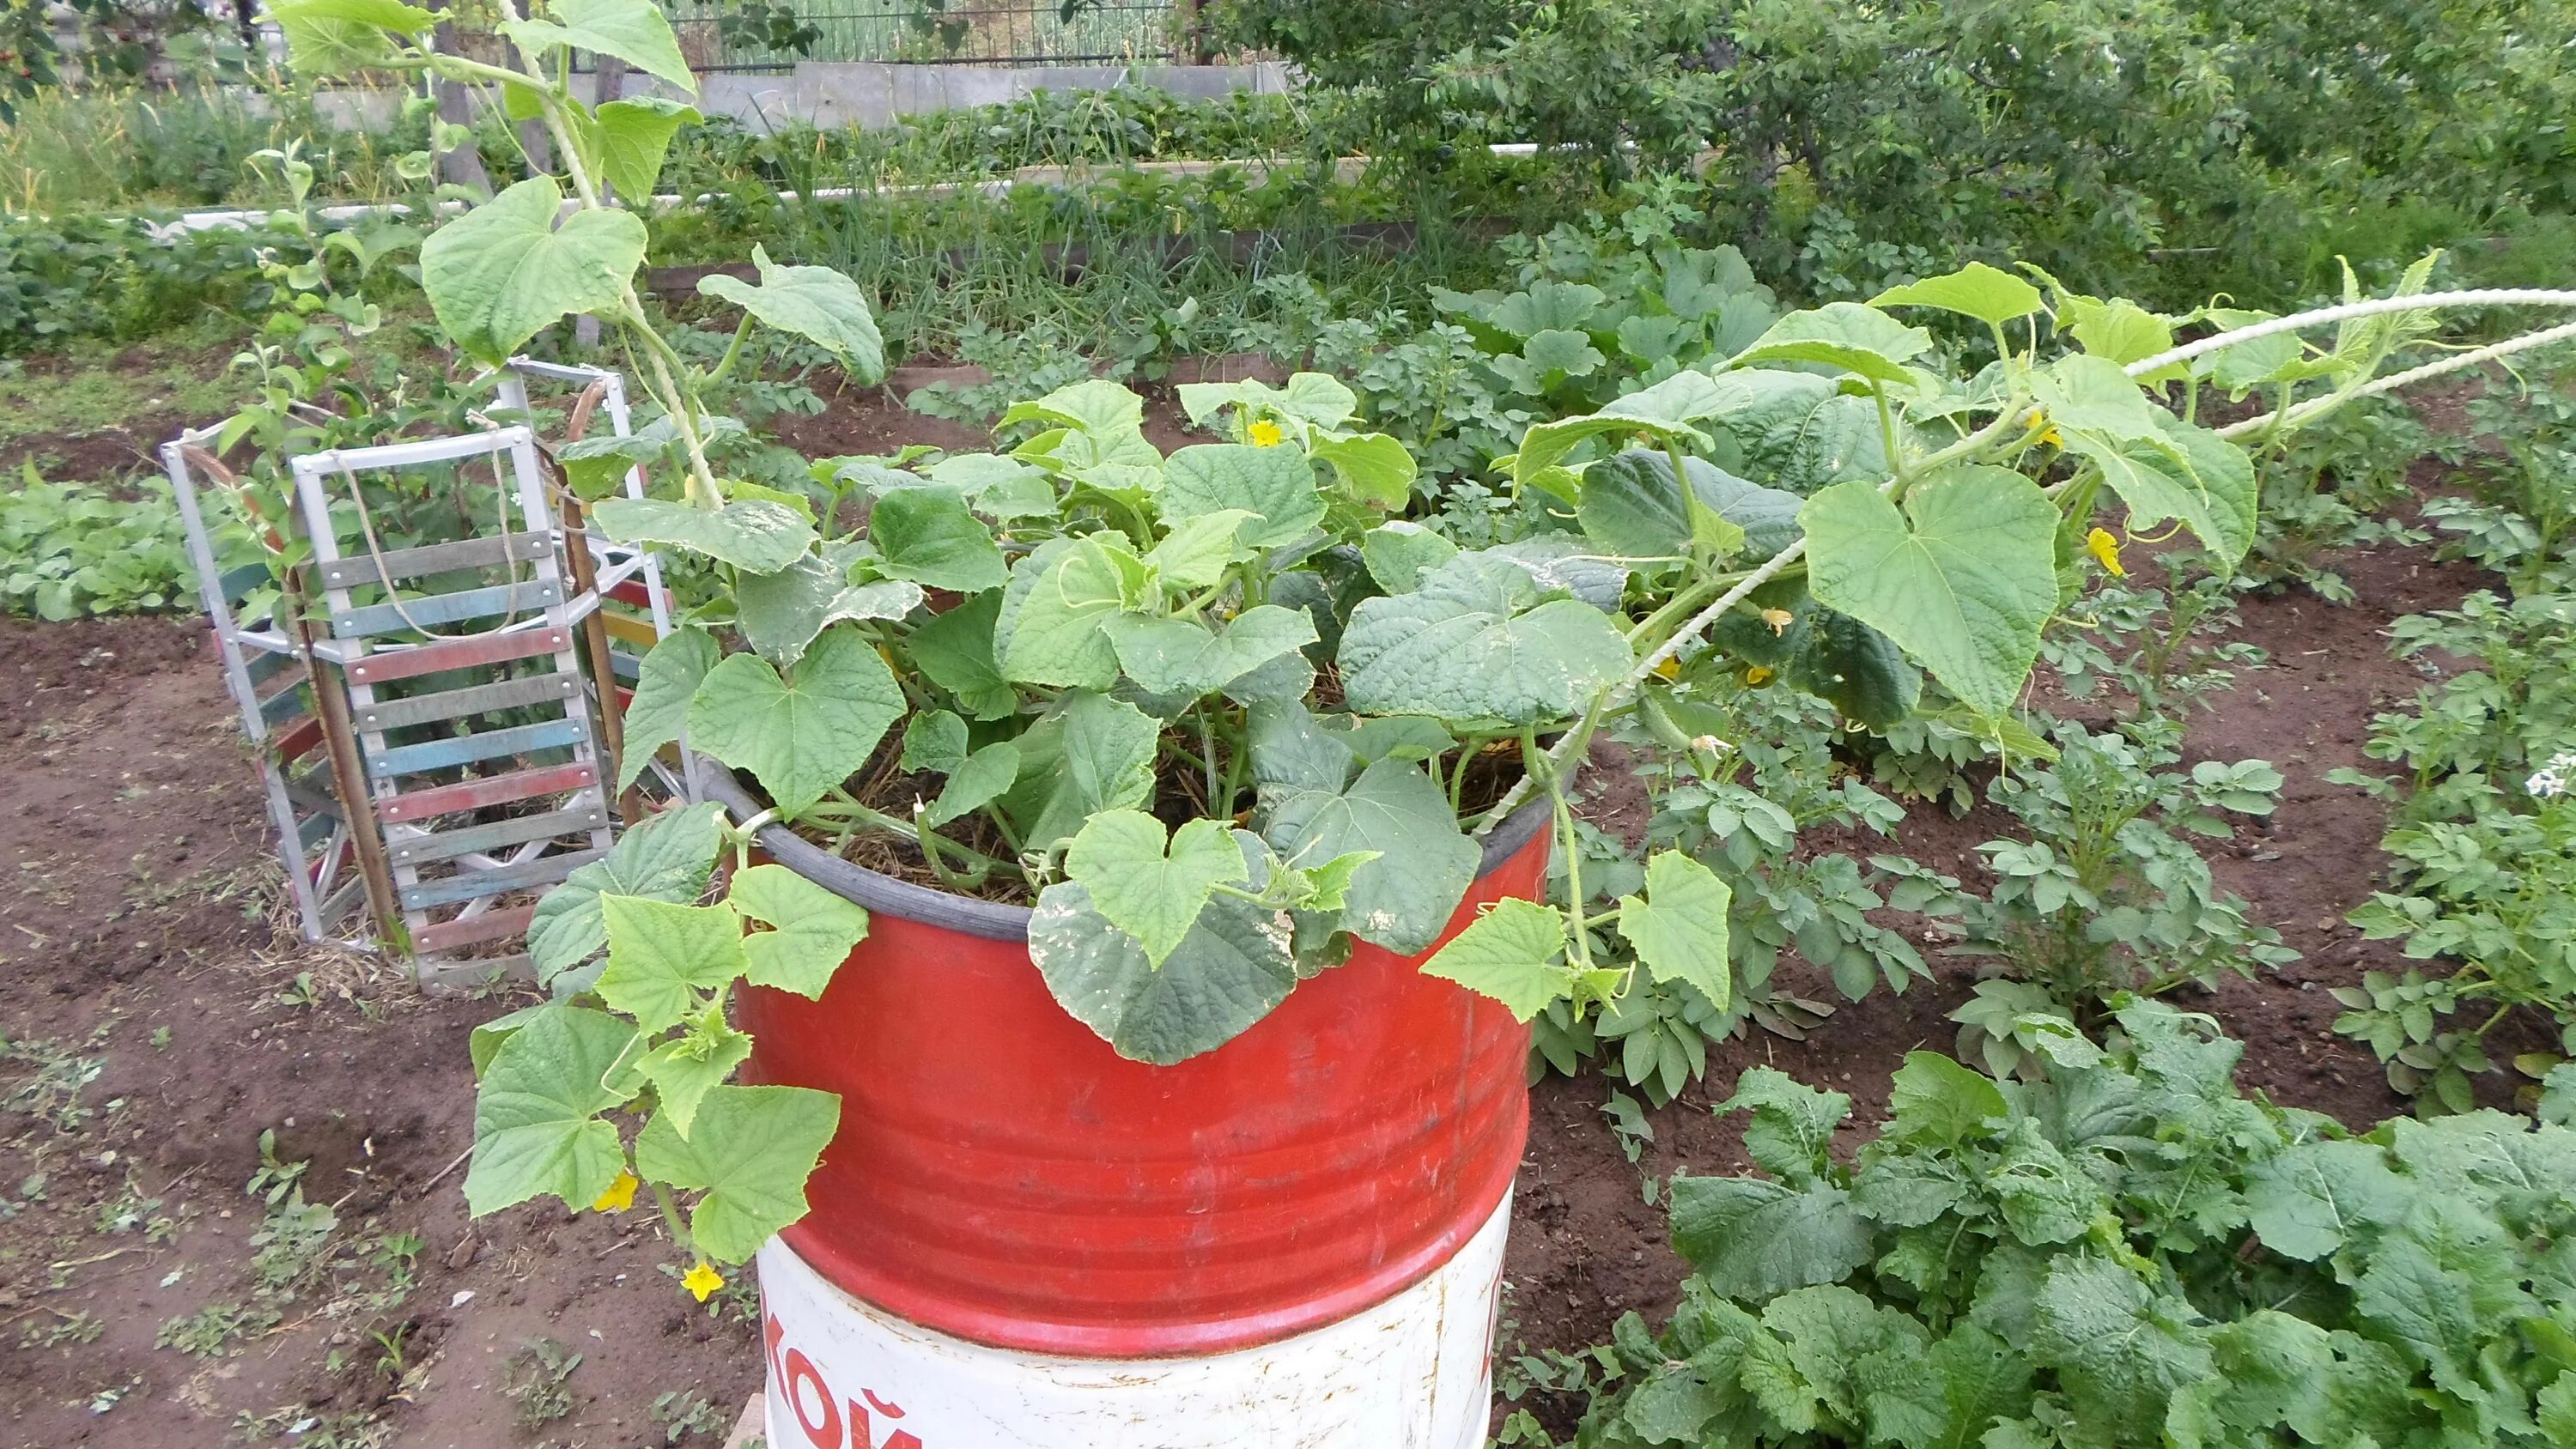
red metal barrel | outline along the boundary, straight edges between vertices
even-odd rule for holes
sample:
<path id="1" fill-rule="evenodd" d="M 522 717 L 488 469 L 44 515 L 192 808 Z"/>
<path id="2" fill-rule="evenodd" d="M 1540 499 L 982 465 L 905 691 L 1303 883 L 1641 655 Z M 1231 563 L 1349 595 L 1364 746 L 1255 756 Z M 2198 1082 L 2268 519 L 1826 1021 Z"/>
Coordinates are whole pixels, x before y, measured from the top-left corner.
<path id="1" fill-rule="evenodd" d="M 758 1040 L 746 1078 L 827 1089 L 843 1097 L 841 1128 L 808 1188 L 813 1211 L 782 1237 L 836 1287 L 912 1322 L 975 1343 L 1082 1358 L 1195 1356 L 1270 1342 L 1342 1319 L 1402 1291 L 1447 1261 L 1489 1218 L 1509 1187 L 1525 1142 L 1527 1031 L 1494 1002 L 1417 972 L 1418 961 L 1362 944 L 1347 964 L 1298 985 L 1271 1015 L 1219 1050 L 1167 1068 L 1129 1062 L 1061 1009 L 1026 956 L 1024 910 L 962 900 L 857 870 L 777 830 L 761 841 L 783 863 L 871 907 L 871 930 L 818 1003 L 764 988 L 745 990 L 741 1022 Z M 1482 904 L 1539 891 L 1548 844 L 1531 813 L 1501 826 L 1449 933 L 1462 929 Z"/>

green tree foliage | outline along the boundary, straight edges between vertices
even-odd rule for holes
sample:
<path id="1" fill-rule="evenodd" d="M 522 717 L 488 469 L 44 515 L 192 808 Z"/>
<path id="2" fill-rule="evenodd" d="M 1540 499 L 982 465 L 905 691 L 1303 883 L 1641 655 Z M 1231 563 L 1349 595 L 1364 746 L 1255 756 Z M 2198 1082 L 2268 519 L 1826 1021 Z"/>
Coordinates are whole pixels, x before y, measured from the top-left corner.
<path id="1" fill-rule="evenodd" d="M 1356 134 L 1407 138 L 1401 154 L 1421 163 L 1456 145 L 1522 141 L 1590 148 L 1608 172 L 1671 163 L 1705 148 L 1729 232 L 1769 270 L 1846 227 L 1875 246 L 1954 249 L 1957 237 L 2015 237 L 2031 256 L 2089 286 L 2135 280 L 2099 268 L 2181 248 L 2263 263 L 2296 279 L 2338 247 L 2419 249 L 2427 234 L 2525 207 L 2564 208 L 2576 183 L 2561 124 L 2576 95 L 2563 59 L 2576 19 L 2566 0 L 2248 0 L 2079 0 L 2039 6 L 2012 0 L 1691 0 L 1576 0 L 1543 6 L 1522 0 L 1228 0 L 1218 14 L 1232 38 L 1285 53 L 1323 85 L 1353 93 Z"/>

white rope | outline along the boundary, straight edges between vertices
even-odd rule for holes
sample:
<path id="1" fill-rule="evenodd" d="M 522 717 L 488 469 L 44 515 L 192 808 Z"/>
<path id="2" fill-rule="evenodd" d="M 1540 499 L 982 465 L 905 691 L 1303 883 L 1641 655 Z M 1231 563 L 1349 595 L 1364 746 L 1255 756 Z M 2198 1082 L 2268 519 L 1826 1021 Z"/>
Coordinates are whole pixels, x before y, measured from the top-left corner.
<path id="1" fill-rule="evenodd" d="M 2295 405 L 2281 421 L 2294 426 L 2352 399 L 2389 393 L 2437 376 L 2474 367 L 2517 353 L 2563 341 L 2576 341 L 2576 323 L 2568 323 L 2454 355 L 2372 381 L 2344 397 L 2324 396 Z M 2240 421 L 2218 430 L 2220 437 L 2232 438 L 2272 423 L 2270 414 Z"/>
<path id="2" fill-rule="evenodd" d="M 2200 340 L 2127 365 L 2123 370 L 2134 379 L 2218 349 L 2275 334 L 2386 313 L 2474 306 L 2535 306 L 2576 308 L 2576 289 L 2471 289 L 2364 300 L 2276 318 Z M 2576 336 L 2576 322 L 2517 337 L 2376 380 L 2349 393 L 2309 400 L 2277 420 L 2291 425 L 2357 397 L 2376 395 L 2433 377 Z M 1688 622 L 1613 688 L 1611 707 L 1624 703 L 1641 682 L 1755 589 L 1804 555 L 1808 540 L 1802 535 Z M 1532 788 L 1532 777 L 1525 773 L 1485 815 L 1472 833 L 1483 837 L 1507 817 Z M 2220 430 L 2221 437 L 2234 437 L 2277 421 L 2269 413 Z M 1554 764 L 1562 770 L 1561 744 L 1550 752 Z M 1882 493 L 1896 481 L 1892 476 L 1879 485 Z"/>
<path id="3" fill-rule="evenodd" d="M 2492 288 L 2449 291 L 2368 299 L 2275 318 L 2185 344 L 2126 366 L 2131 377 L 2140 377 L 2215 350 L 2272 335 L 2393 312 L 2485 306 L 2539 306 L 2576 308 L 2576 290 L 2509 288 Z"/>

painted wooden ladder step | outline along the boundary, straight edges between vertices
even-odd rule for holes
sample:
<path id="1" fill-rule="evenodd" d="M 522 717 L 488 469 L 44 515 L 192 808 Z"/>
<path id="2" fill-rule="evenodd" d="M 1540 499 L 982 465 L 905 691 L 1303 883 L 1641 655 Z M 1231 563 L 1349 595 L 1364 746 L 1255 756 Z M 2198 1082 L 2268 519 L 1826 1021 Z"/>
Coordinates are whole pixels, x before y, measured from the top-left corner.
<path id="1" fill-rule="evenodd" d="M 416 950 L 427 955 L 523 934 L 533 917 L 534 905 L 487 911 L 479 915 L 427 926 L 414 933 L 413 940 Z"/>
<path id="2" fill-rule="evenodd" d="M 568 672 L 508 680 L 362 706 L 353 711 L 357 729 L 378 732 L 446 720 L 459 719 L 527 705 L 575 700 L 579 695 L 580 677 Z"/>
<path id="3" fill-rule="evenodd" d="M 379 818 L 392 824 L 430 819 L 445 814 L 520 801 L 587 787 L 598 782 L 597 769 L 589 763 L 575 764 L 514 772 L 394 795 L 375 802 Z"/>
<path id="4" fill-rule="evenodd" d="M 659 638 L 649 620 L 602 609 L 600 616 L 609 635 L 614 639 L 639 646 L 648 650 L 656 644 Z"/>
<path id="5" fill-rule="evenodd" d="M 417 910 L 526 889 L 559 881 L 583 864 L 606 853 L 595 849 L 548 856 L 519 865 L 462 873 L 402 890 L 399 901 L 405 910 Z"/>
<path id="6" fill-rule="evenodd" d="M 438 833 L 391 836 L 387 842 L 388 857 L 396 866 L 414 866 L 471 853 L 482 853 L 534 841 L 606 829 L 608 816 L 603 804 L 596 797 L 548 812 Z"/>
<path id="7" fill-rule="evenodd" d="M 562 586 L 553 580 L 532 580 L 361 607 L 331 616 L 333 636 L 345 639 L 415 631 L 416 626 L 435 626 L 500 614 L 531 611 L 563 603 Z"/>
<path id="8" fill-rule="evenodd" d="M 553 538 L 547 532 L 524 532 L 503 536 L 488 536 L 384 552 L 380 569 L 377 558 L 361 555 L 341 558 L 318 566 L 322 581 L 327 587 L 346 588 L 385 584 L 395 580 L 498 565 L 513 561 L 536 562 L 553 552 Z"/>
<path id="9" fill-rule="evenodd" d="M 490 633 L 466 639 L 371 653 L 348 665 L 348 675 L 355 684 L 379 684 L 439 672 L 493 664 L 560 652 L 569 646 L 569 630 L 557 628 L 537 628 Z"/>
<path id="10" fill-rule="evenodd" d="M 260 701 L 261 718 L 272 728 L 278 728 L 309 713 L 310 709 L 307 687 L 299 681 Z"/>
<path id="11" fill-rule="evenodd" d="M 321 744 L 323 737 L 322 723 L 319 715 L 308 715 L 273 738 L 274 757 L 280 764 L 290 764 L 310 753 Z"/>
<path id="12" fill-rule="evenodd" d="M 378 751 L 368 761 L 368 773 L 372 778 L 383 779 L 518 755 L 544 749 L 568 747 L 588 740 L 588 727 L 582 719 L 576 718 L 483 732 Z"/>

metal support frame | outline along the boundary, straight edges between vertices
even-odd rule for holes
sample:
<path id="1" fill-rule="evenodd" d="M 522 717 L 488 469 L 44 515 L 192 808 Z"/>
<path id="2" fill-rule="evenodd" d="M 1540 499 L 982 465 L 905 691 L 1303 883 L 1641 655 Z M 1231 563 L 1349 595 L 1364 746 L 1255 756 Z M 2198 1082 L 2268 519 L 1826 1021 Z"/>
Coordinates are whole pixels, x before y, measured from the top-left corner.
<path id="1" fill-rule="evenodd" d="M 292 595 L 284 593 L 246 618 L 239 606 L 273 577 L 263 563 L 226 573 L 219 569 L 197 484 L 197 463 L 211 459 L 219 427 L 186 431 L 159 449 L 181 517 L 203 605 L 217 644 L 225 681 L 260 773 L 270 821 L 302 939 L 368 950 L 373 944 L 360 912 L 366 896 L 345 801 L 323 788 L 319 777 L 332 770 L 329 755 L 299 776 L 293 768 L 320 744 L 319 692 L 328 682 L 316 678 L 300 636 L 281 620 L 293 615 Z M 285 680 L 264 697 L 261 687 Z"/>
<path id="2" fill-rule="evenodd" d="M 612 543 L 555 511 L 532 429 L 524 425 L 475 435 L 327 452 L 289 460 L 296 495 L 284 519 L 251 518 L 280 550 L 300 520 L 313 544 L 313 563 L 292 571 L 274 602 L 253 602 L 275 580 L 266 562 L 220 573 L 200 485 L 234 481 L 215 456 L 221 428 L 190 429 L 161 448 L 231 695 L 261 771 L 268 812 L 303 939 L 371 950 L 388 941 L 415 951 L 422 980 L 439 973 L 441 949 L 516 935 L 527 911 L 495 909 L 499 896 L 543 885 L 609 845 L 605 765 L 597 753 L 589 707 L 610 739 L 642 657 L 673 625 L 658 559 L 650 550 Z M 345 555 L 330 523 L 331 482 L 340 475 L 507 455 L 521 527 L 502 540 L 468 540 L 383 555 L 404 576 L 503 560 L 532 576 L 498 591 L 512 615 L 524 588 L 537 611 L 465 637 L 394 646 L 373 642 L 408 616 L 433 625 L 490 616 L 491 601 L 451 593 L 355 607 L 351 590 L 386 580 L 369 554 Z M 620 373 L 514 357 L 496 379 L 501 404 L 527 414 L 531 380 L 583 388 L 621 437 L 632 423 Z M 561 700 L 561 720 L 424 745 L 387 746 L 388 729 L 454 715 L 466 706 L 516 707 Z M 550 655 L 555 673 L 444 692 L 433 703 L 383 699 L 377 686 L 437 669 L 500 664 Z M 573 763 L 397 791 L 398 778 L 514 749 L 569 747 Z M 552 811 L 435 833 L 416 821 L 565 792 L 571 796 Z M 683 740 L 677 769 L 653 759 L 647 779 L 674 797 L 696 794 Z M 548 854 L 556 835 L 528 838 L 551 822 L 589 839 L 586 851 Z M 302 589 L 319 580 L 333 627 L 316 627 Z M 643 469 L 629 468 L 624 493 L 644 497 Z M 456 869 L 458 876 L 424 879 L 423 867 Z M 430 911 L 461 905 L 451 920 L 432 922 Z M 633 614 L 602 608 L 612 598 Z"/>

